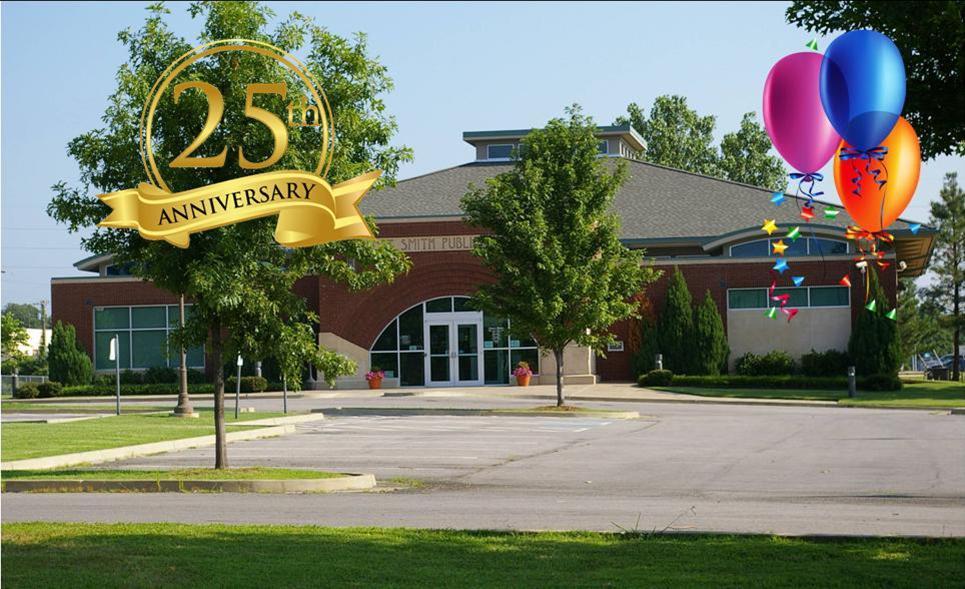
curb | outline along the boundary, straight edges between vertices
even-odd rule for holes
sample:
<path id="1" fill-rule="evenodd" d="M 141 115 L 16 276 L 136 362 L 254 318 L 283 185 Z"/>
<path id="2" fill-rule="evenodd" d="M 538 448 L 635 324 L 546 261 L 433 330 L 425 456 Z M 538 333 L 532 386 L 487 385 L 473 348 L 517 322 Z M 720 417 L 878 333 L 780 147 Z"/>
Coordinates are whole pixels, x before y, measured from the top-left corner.
<path id="1" fill-rule="evenodd" d="M 55 480 L 11 480 L 2 482 L 2 491 L 8 493 L 83 493 L 106 492 L 220 492 L 243 493 L 317 493 L 373 489 L 377 483 L 374 475 L 346 473 L 343 477 L 320 479 L 210 480 Z"/>
<path id="2" fill-rule="evenodd" d="M 215 435 L 203 436 L 128 446 L 116 448 L 5 462 L 0 463 L 0 470 L 28 470 L 51 469 L 77 465 L 108 462 L 149 455 L 215 445 Z M 290 424 L 279 426 L 227 433 L 226 441 L 231 442 L 279 436 L 295 432 L 295 426 Z"/>
<path id="3" fill-rule="evenodd" d="M 637 419 L 641 417 L 637 411 L 600 411 L 578 412 L 529 412 L 512 409 L 481 409 L 459 408 L 401 408 L 355 407 L 353 408 L 329 408 L 324 410 L 331 415 L 346 416 L 377 415 L 382 416 L 495 416 L 518 417 L 583 418 L 620 419 Z"/>
<path id="4" fill-rule="evenodd" d="M 276 426 L 318 421 L 325 419 L 324 414 L 320 411 L 306 414 L 302 414 L 271 418 L 267 418 L 248 421 L 233 422 L 231 426 Z"/>

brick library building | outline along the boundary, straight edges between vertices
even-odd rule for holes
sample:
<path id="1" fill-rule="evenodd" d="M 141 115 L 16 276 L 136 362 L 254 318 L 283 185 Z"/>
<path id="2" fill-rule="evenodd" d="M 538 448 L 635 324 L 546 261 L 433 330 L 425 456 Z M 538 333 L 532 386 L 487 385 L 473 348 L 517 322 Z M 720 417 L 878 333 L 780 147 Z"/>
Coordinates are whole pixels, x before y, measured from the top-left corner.
<path id="1" fill-rule="evenodd" d="M 669 275 L 678 267 L 697 301 L 709 290 L 723 318 L 732 361 L 746 352 L 765 353 L 778 348 L 796 358 L 812 350 L 846 350 L 853 323 L 864 305 L 864 284 L 856 279 L 849 288 L 838 281 L 854 269 L 855 245 L 846 238 L 847 214 L 804 222 L 796 199 L 789 196 L 782 206 L 770 204 L 771 191 L 634 160 L 643 147 L 642 138 L 627 125 L 598 128 L 600 157 L 626 159 L 628 175 L 612 206 L 621 223 L 621 239 L 627 248 L 642 248 L 664 276 L 644 292 L 656 315 L 662 310 Z M 482 187 L 487 179 L 512 168 L 511 153 L 529 130 L 465 132 L 462 139 L 473 148 L 474 158 L 468 163 L 411 178 L 366 196 L 360 205 L 363 213 L 376 218 L 381 238 L 392 242 L 412 259 L 413 269 L 392 284 L 353 293 L 320 277 L 303 278 L 295 288 L 319 314 L 318 343 L 358 362 L 357 374 L 339 379 L 338 388 L 365 387 L 364 373 L 377 366 L 387 373 L 383 386 L 414 387 L 505 385 L 515 364 L 525 359 L 535 371 L 534 382 L 551 383 L 556 375 L 553 354 L 543 354 L 535 340 L 512 336 L 507 320 L 470 309 L 467 298 L 491 276 L 470 250 L 479 230 L 463 223 L 459 202 L 471 184 Z M 168 332 L 177 324 L 178 297 L 128 274 L 106 255 L 79 260 L 74 267 L 91 275 L 51 279 L 53 319 L 72 324 L 99 371 L 115 368 L 108 358 L 108 341 L 119 334 L 121 368 L 134 370 L 178 365 L 180 355 L 166 353 Z M 564 379 L 573 384 L 631 380 L 631 358 L 639 344 L 637 322 L 625 321 L 611 327 L 617 341 L 601 356 L 575 345 L 565 351 Z M 878 276 L 893 308 L 900 278 L 922 274 L 931 255 L 933 231 L 925 226 L 914 232 L 906 221 L 897 221 L 889 230 L 895 238 Z M 768 295 L 775 259 L 771 243 L 782 237 L 789 246 L 784 255 L 791 270 L 778 276 L 779 292 L 791 295 L 787 306 L 800 309 L 791 322 L 766 316 L 773 302 Z M 202 346 L 188 352 L 188 367 L 212 371 Z M 760 229 L 763 218 L 775 219 L 779 230 L 770 237 Z M 801 226 L 801 236 L 792 242 L 785 235 L 792 227 Z M 806 277 L 800 287 L 792 287 L 791 275 Z"/>

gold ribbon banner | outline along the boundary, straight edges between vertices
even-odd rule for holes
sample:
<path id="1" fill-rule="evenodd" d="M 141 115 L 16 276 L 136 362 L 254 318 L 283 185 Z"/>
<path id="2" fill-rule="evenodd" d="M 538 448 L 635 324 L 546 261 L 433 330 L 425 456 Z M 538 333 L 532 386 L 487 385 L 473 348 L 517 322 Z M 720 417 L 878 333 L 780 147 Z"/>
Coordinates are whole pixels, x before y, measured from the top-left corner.
<path id="1" fill-rule="evenodd" d="M 286 247 L 303 247 L 349 239 L 375 239 L 358 210 L 358 203 L 380 175 L 380 171 L 371 172 L 332 186 L 318 176 L 302 171 L 276 171 L 231 180 L 178 193 L 170 193 L 149 184 L 141 184 L 136 188 L 97 196 L 113 210 L 98 226 L 137 229 L 144 239 L 165 241 L 181 248 L 188 248 L 191 234 L 252 219 L 279 214 L 274 238 Z"/>

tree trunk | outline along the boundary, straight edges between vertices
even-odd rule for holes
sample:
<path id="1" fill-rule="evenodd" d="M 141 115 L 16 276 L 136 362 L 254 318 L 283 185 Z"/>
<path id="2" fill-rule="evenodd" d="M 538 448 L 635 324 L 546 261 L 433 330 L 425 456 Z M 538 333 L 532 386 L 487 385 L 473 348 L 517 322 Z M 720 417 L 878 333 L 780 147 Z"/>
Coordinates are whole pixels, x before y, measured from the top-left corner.
<path id="1" fill-rule="evenodd" d="M 181 345 L 180 352 L 179 379 L 179 392 L 177 405 L 173 413 L 178 416 L 192 416 L 194 411 L 190 401 L 188 390 L 187 365 L 187 353 L 185 348 Z M 180 326 L 184 327 L 185 321 L 185 316 L 184 295 L 180 294 L 179 307 Z"/>
<path id="2" fill-rule="evenodd" d="M 556 381 L 557 403 L 557 407 L 562 407 L 565 403 L 563 391 L 563 349 L 554 349 L 554 354 L 556 362 Z"/>
<path id="3" fill-rule="evenodd" d="M 225 433 L 224 408 L 224 390 L 225 384 L 223 370 L 223 346 L 220 320 L 216 319 L 212 326 L 212 361 L 215 370 L 214 391 L 214 414 L 216 442 L 215 447 L 216 451 L 215 464 L 215 469 L 224 469 L 228 467 Z"/>

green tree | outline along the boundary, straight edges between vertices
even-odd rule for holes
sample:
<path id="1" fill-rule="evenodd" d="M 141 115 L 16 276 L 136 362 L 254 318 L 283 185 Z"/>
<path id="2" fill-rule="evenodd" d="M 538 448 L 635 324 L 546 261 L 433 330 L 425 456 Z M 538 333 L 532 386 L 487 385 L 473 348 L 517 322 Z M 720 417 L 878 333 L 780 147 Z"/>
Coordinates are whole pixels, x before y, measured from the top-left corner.
<path id="1" fill-rule="evenodd" d="M 40 328 L 42 324 L 40 314 L 40 309 L 36 306 L 31 304 L 9 303 L 3 307 L 3 314 L 10 314 L 17 319 L 24 328 Z"/>
<path id="2" fill-rule="evenodd" d="M 860 310 L 849 340 L 848 351 L 859 375 L 896 374 L 902 361 L 897 322 L 886 317 L 888 300 L 879 282 L 876 272 L 869 266 L 867 270 L 870 274 L 870 300 L 876 301 L 875 311 Z"/>
<path id="3" fill-rule="evenodd" d="M 658 323 L 658 336 L 664 367 L 678 374 L 690 373 L 694 368 L 694 358 L 695 350 L 692 297 L 680 268 L 676 267 L 670 278 L 664 308 Z"/>
<path id="4" fill-rule="evenodd" d="M 965 25 L 962 1 L 898 2 L 825 0 L 820 2 L 795 1 L 786 9 L 786 18 L 789 23 L 820 34 L 826 34 L 861 29 L 873 29 L 890 37 L 900 50 L 906 68 L 907 86 L 903 115 L 914 128 L 920 139 L 922 157 L 927 160 L 943 154 L 965 154 L 965 91 Z"/>
<path id="5" fill-rule="evenodd" d="M 27 332 L 17 317 L 12 312 L 4 312 L 2 315 L 2 324 L 0 324 L 0 343 L 2 343 L 2 353 L 5 364 L 9 367 L 16 369 L 21 362 L 26 359 L 26 356 L 20 348 L 29 343 L 29 337 Z"/>
<path id="6" fill-rule="evenodd" d="M 726 372 L 726 367 L 729 349 L 722 319 L 716 303 L 708 290 L 703 301 L 694 309 L 694 338 L 693 342 L 694 360 L 694 370 L 695 374 L 714 375 L 719 375 L 722 371 Z"/>
<path id="7" fill-rule="evenodd" d="M 733 181 L 771 189 L 780 189 L 786 185 L 787 173 L 780 158 L 771 153 L 771 142 L 766 132 L 761 125 L 757 123 L 754 113 L 750 112 L 743 116 L 739 131 L 723 135 L 720 146 L 720 158 L 718 164 L 721 177 Z"/>
<path id="8" fill-rule="evenodd" d="M 635 381 L 641 375 L 647 373 L 655 368 L 655 359 L 660 349 L 656 324 L 651 314 L 647 313 L 642 315 L 639 327 L 640 331 L 640 346 L 633 358 L 632 363 L 632 369 Z"/>
<path id="9" fill-rule="evenodd" d="M 965 325 L 965 309 L 962 304 L 965 293 L 965 191 L 958 185 L 956 173 L 948 173 L 939 195 L 939 200 L 931 202 L 931 214 L 929 223 L 937 229 L 930 271 L 937 280 L 926 292 L 934 307 L 940 311 L 939 324 L 952 334 L 952 348 L 957 354 L 962 345 L 962 330 Z M 958 381 L 960 374 L 959 362 L 953 362 L 952 377 Z"/>
<path id="10" fill-rule="evenodd" d="M 907 361 L 913 356 L 927 352 L 940 354 L 952 348 L 952 333 L 939 325 L 939 318 L 945 314 L 933 301 L 926 296 L 927 290 L 917 288 L 914 279 L 902 279 L 899 293 L 897 314 L 898 328 L 902 362 Z"/>
<path id="11" fill-rule="evenodd" d="M 316 345 L 311 328 L 286 331 L 286 326 L 316 324 L 317 317 L 291 289 L 297 279 L 314 274 L 359 289 L 390 281 L 410 266 L 407 258 L 388 243 L 356 240 L 296 249 L 279 248 L 273 237 L 276 218 L 268 217 L 194 234 L 189 248 L 181 250 L 160 241 L 146 241 L 131 231 L 96 229 L 81 245 L 94 254 L 112 254 L 118 264 L 128 264 L 133 274 L 192 300 L 192 317 L 172 335 L 175 345 L 192 346 L 206 340 L 214 368 L 215 468 L 226 468 L 223 367 L 238 354 L 251 358 L 283 357 L 289 352 L 281 347 Z M 286 51 L 305 54 L 304 65 L 324 86 L 338 138 L 327 178 L 333 184 L 375 169 L 383 170 L 383 181 L 392 182 L 400 162 L 411 159 L 411 150 L 390 145 L 397 123 L 386 113 L 382 95 L 393 87 L 385 67 L 370 55 L 364 34 L 350 40 L 334 35 L 309 18 L 294 12 L 269 30 L 273 12 L 262 4 L 246 2 L 194 2 L 188 7 L 191 16 L 202 20 L 198 42 L 234 38 L 268 42 Z M 104 125 L 72 139 L 67 152 L 81 166 L 81 187 L 58 184 L 47 212 L 72 230 L 93 228 L 110 210 L 92 195 L 130 188 L 145 180 L 139 154 L 138 119 L 148 92 L 166 67 L 195 44 L 175 35 L 165 23 L 167 9 L 153 4 L 142 27 L 118 35 L 128 52 L 127 62 L 118 69 L 116 89 L 103 116 Z M 261 83 L 289 83 L 289 98 L 304 90 L 278 69 L 266 68 L 260 59 L 207 59 L 193 75 L 221 89 L 225 97 L 224 118 L 197 155 L 215 155 L 227 146 L 232 155 L 221 168 L 164 168 L 164 177 L 174 191 L 219 182 L 252 172 L 238 168 L 238 145 L 253 162 L 266 157 L 275 147 L 268 129 L 243 117 L 246 92 L 238 92 L 237 80 L 256 80 Z M 169 162 L 189 145 L 205 121 L 207 105 L 201 92 L 190 92 L 158 118 L 152 135 L 156 161 Z M 323 139 L 311 128 L 289 127 L 289 148 L 275 165 L 255 172 L 311 168 Z M 284 118 L 285 102 L 268 94 L 259 106 Z"/>
<path id="12" fill-rule="evenodd" d="M 773 154 L 770 141 L 762 126 L 757 121 L 753 112 L 745 113 L 738 131 L 724 135 L 719 148 L 715 147 L 713 136 L 717 119 L 713 116 L 702 116 L 688 106 L 685 97 L 665 95 L 656 98 L 648 117 L 639 105 L 632 103 L 627 107 L 627 114 L 618 118 L 616 124 L 630 124 L 645 140 L 645 150 L 640 155 L 645 161 L 682 170 L 777 190 L 786 184 L 784 167 L 780 158 Z"/>
<path id="13" fill-rule="evenodd" d="M 609 331 L 611 324 L 635 315 L 636 303 L 628 300 L 656 278 L 656 271 L 644 265 L 643 251 L 626 249 L 618 239 L 619 220 L 609 209 L 616 193 L 626 176 L 625 163 L 618 163 L 611 172 L 598 156 L 595 124 L 575 106 L 567 110 L 568 118 L 550 120 L 545 128 L 529 133 L 513 169 L 488 181 L 486 189 L 472 188 L 461 201 L 468 223 L 487 231 L 475 241 L 473 251 L 494 274 L 496 281 L 482 286 L 473 298 L 478 309 L 509 318 L 515 332 L 533 336 L 543 350 L 551 350 L 556 360 L 557 405 L 563 405 L 563 349 L 570 343 L 587 346 L 599 352 L 613 338 Z"/>
<path id="14" fill-rule="evenodd" d="M 90 358 L 85 351 L 76 340 L 75 326 L 58 321 L 53 328 L 48 356 L 49 376 L 51 380 L 59 382 L 65 386 L 85 385 L 90 383 L 93 371 Z"/>
<path id="15" fill-rule="evenodd" d="M 630 124 L 644 138 L 645 150 L 642 156 L 648 162 L 716 177 L 719 172 L 717 152 L 713 145 L 713 135 L 715 124 L 715 116 L 702 116 L 688 107 L 686 98 L 678 95 L 664 95 L 656 98 L 647 117 L 639 105 L 632 103 L 627 107 L 627 115 L 617 119 L 618 124 Z"/>

